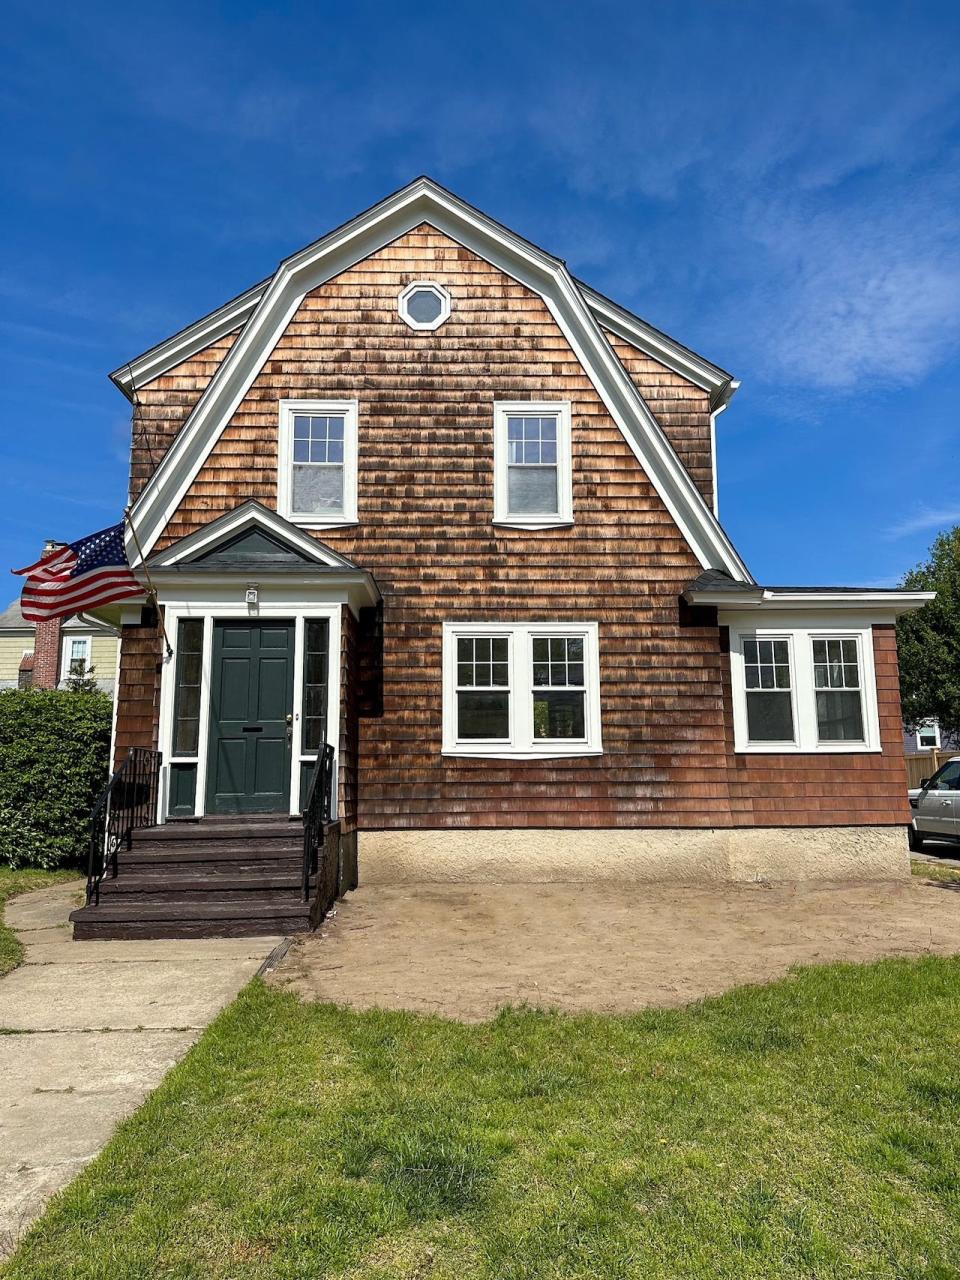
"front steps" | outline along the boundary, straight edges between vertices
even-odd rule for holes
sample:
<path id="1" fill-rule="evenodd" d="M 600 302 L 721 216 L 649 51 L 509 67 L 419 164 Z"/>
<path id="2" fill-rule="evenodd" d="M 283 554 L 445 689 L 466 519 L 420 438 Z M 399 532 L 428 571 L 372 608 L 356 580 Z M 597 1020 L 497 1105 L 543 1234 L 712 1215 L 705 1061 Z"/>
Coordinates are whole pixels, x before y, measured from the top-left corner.
<path id="1" fill-rule="evenodd" d="M 88 940 L 251 936 L 300 932 L 310 929 L 310 903 L 302 900 L 303 828 L 300 822 L 274 817 L 210 818 L 134 830 L 131 850 L 120 849 L 117 879 L 105 878 L 100 885 L 100 903 L 73 911 L 74 940 Z"/>

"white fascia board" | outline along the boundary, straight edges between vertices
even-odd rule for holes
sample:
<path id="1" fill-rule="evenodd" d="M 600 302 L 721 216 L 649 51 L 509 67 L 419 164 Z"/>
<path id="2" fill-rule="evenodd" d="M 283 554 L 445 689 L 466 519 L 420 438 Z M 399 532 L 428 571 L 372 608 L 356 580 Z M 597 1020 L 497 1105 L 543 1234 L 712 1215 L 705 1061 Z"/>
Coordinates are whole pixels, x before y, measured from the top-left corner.
<path id="1" fill-rule="evenodd" d="M 181 569 L 159 569 L 155 573 L 159 604 L 180 607 L 211 607 L 221 603 L 241 604 L 246 585 L 254 578 L 258 587 L 272 605 L 281 606 L 323 602 L 347 603 L 356 617 L 362 607 L 373 607 L 379 604 L 382 596 L 370 572 L 359 570 L 351 572 L 317 574 L 261 570 L 228 570 L 216 574 L 191 572 L 189 565 Z"/>
<path id="2" fill-rule="evenodd" d="M 112 372 L 109 377 L 131 401 L 137 388 L 158 377 L 243 325 L 255 309 L 270 281 L 263 281 Z"/>
<path id="3" fill-rule="evenodd" d="M 721 623 L 749 612 L 753 614 L 838 614 L 867 616 L 874 622 L 894 621 L 900 615 L 921 608 L 935 598 L 936 592 L 891 592 L 887 591 L 837 592 L 773 592 L 765 591 L 739 594 L 707 591 L 684 593 L 690 604 L 716 606 Z"/>
<path id="4" fill-rule="evenodd" d="M 173 544 L 158 556 L 150 565 L 151 570 L 173 567 L 205 550 L 209 550 L 248 528 L 259 527 L 300 551 L 314 561 L 327 567 L 353 569 L 349 562 L 271 510 L 257 503 L 248 502 Z"/>
<path id="5" fill-rule="evenodd" d="M 419 224 L 426 221 L 540 294 L 702 567 L 721 568 L 737 578 L 753 580 L 610 345 L 565 266 L 423 178 L 281 264 L 256 309 L 131 511 L 147 554 L 180 505 L 190 485 L 306 294 Z"/>

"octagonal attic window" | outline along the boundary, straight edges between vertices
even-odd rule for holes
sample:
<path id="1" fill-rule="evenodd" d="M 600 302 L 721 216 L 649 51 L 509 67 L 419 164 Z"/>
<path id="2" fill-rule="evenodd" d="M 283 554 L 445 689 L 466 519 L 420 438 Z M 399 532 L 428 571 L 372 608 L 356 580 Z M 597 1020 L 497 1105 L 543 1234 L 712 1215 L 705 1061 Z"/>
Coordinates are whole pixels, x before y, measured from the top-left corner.
<path id="1" fill-rule="evenodd" d="M 435 330 L 449 317 L 451 308 L 450 295 L 444 287 L 434 282 L 416 281 L 408 285 L 400 294 L 398 308 L 401 318 L 414 330 Z"/>

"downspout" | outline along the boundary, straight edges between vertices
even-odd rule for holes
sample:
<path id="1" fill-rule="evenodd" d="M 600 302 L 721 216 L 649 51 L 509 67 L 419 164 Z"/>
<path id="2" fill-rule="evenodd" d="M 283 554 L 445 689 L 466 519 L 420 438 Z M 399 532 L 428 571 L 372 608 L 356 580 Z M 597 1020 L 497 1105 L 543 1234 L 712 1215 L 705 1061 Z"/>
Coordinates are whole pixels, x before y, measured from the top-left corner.
<path id="1" fill-rule="evenodd" d="M 730 379 L 720 391 L 710 414 L 710 437 L 712 472 L 712 507 L 714 516 L 719 519 L 719 506 L 717 452 L 716 420 L 721 413 L 725 411 L 740 385 L 739 380 Z"/>

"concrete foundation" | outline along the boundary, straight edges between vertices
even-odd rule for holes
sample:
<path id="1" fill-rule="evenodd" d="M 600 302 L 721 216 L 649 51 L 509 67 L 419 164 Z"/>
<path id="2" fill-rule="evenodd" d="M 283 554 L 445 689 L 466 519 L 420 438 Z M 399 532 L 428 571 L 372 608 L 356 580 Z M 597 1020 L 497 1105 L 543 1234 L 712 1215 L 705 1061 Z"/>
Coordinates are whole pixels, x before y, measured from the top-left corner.
<path id="1" fill-rule="evenodd" d="M 361 885 L 418 883 L 705 882 L 889 880 L 909 878 L 909 860 L 905 826 L 804 827 L 800 828 L 552 830 L 548 829 L 367 831 L 359 833 L 359 880 Z"/>

